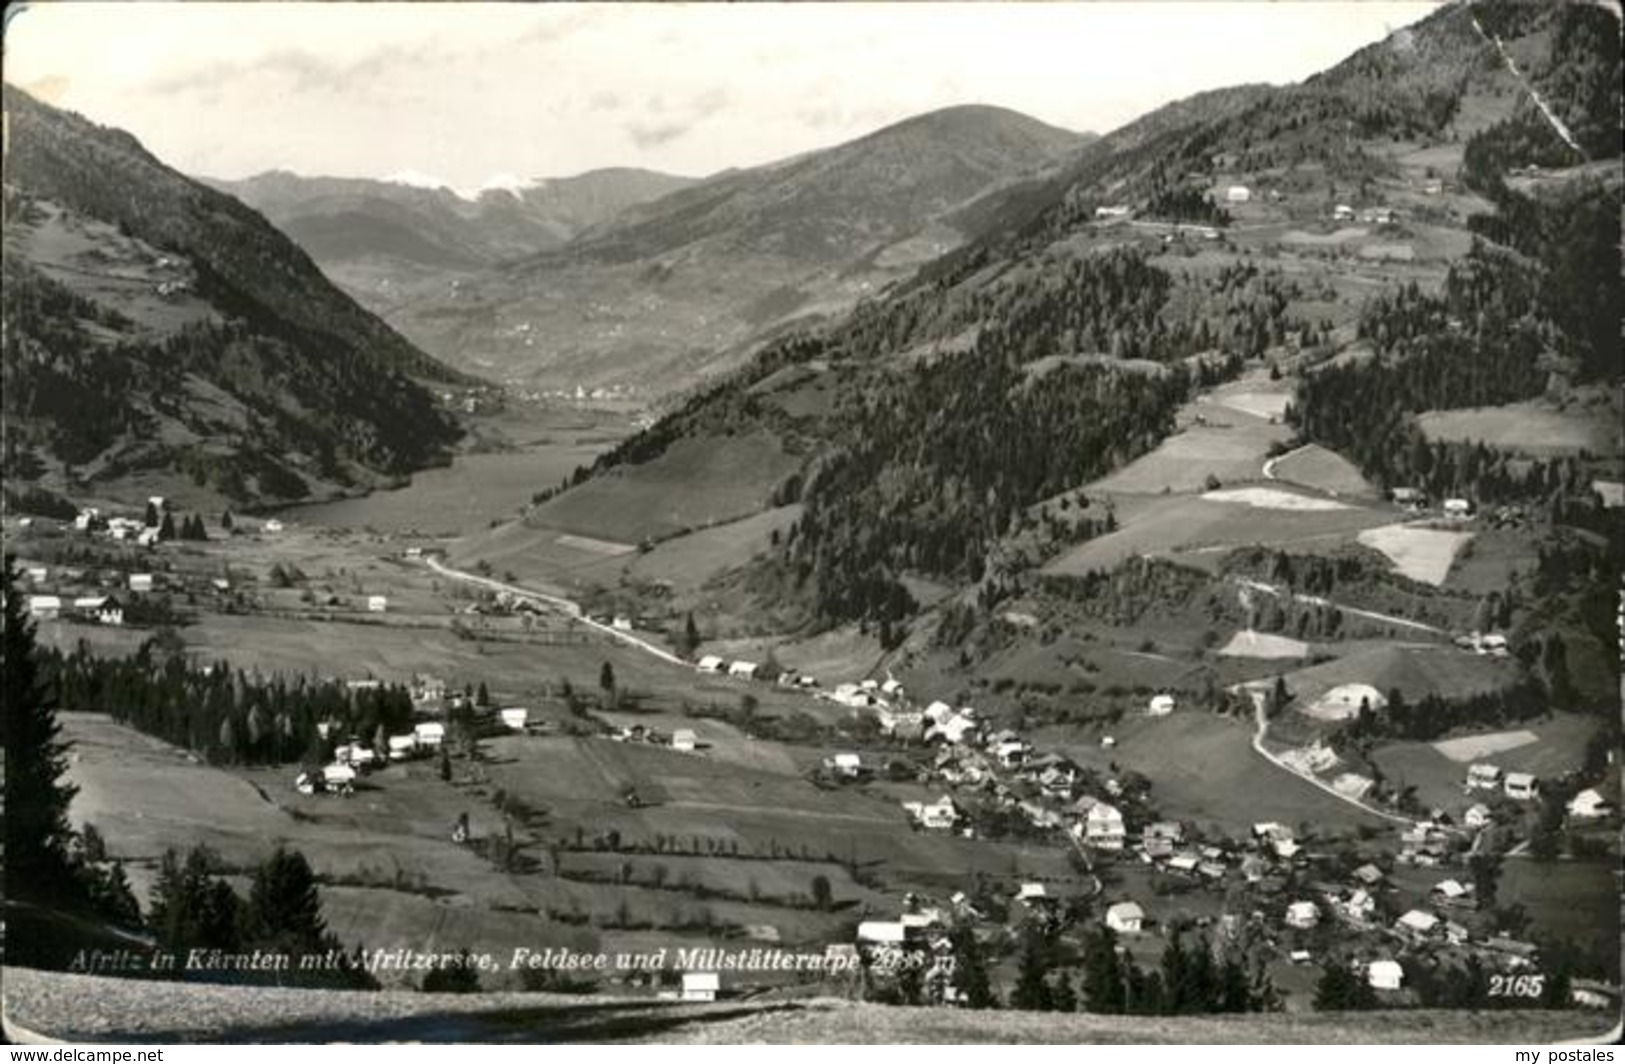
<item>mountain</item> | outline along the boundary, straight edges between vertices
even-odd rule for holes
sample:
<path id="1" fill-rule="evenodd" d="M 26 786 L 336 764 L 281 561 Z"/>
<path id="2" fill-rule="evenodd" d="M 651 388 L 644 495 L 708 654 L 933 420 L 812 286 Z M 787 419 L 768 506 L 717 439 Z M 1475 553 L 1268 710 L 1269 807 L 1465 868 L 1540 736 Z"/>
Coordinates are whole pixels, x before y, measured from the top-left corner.
<path id="1" fill-rule="evenodd" d="M 426 267 L 476 267 L 559 247 L 581 231 L 608 221 L 628 208 L 688 186 L 694 179 L 630 168 L 610 168 L 566 178 L 543 179 L 484 189 L 470 198 L 444 187 L 428 188 L 394 181 L 301 176 L 277 170 L 238 180 L 202 179 L 205 183 L 234 196 L 263 214 L 304 248 L 330 275 L 356 260 L 391 259 Z"/>
<path id="2" fill-rule="evenodd" d="M 1554 507 L 1575 525 L 1608 527 L 1587 489 L 1591 476 L 1618 477 L 1618 453 L 1531 462 L 1510 449 L 1430 439 L 1416 424 L 1423 411 L 1585 397 L 1619 385 L 1619 141 L 1602 134 L 1619 108 L 1618 18 L 1599 6 L 1451 5 L 1299 85 L 1226 89 L 1169 106 L 1078 148 L 1061 164 L 938 217 L 960 220 L 962 241 L 853 310 L 785 332 L 541 500 L 517 526 L 497 530 L 485 544 L 507 564 L 526 566 L 525 542 L 554 542 L 561 532 L 648 547 L 714 523 L 773 518 L 772 544 L 719 565 L 701 594 L 616 603 L 628 612 L 703 610 L 718 630 L 816 631 L 853 623 L 892 646 L 925 615 L 995 646 L 1017 638 L 991 612 L 1061 551 L 1142 520 L 1140 503 L 1120 516 L 1108 493 L 1158 492 L 1190 468 L 1265 478 L 1266 444 L 1313 443 L 1340 454 L 1376 487 L 1423 483 L 1430 493 Z M 759 175 L 751 191 L 725 184 L 684 190 L 686 209 L 583 236 L 568 254 L 671 263 L 715 244 L 741 255 L 734 229 L 710 227 L 711 218 L 751 215 L 765 232 L 797 233 L 796 196 L 769 191 L 805 159 Z M 1235 410 L 1192 404 L 1238 377 L 1257 414 L 1256 454 L 1234 429 Z M 1113 472 L 1144 457 L 1160 470 L 1141 488 L 1098 489 Z M 554 257 L 511 270 L 555 283 Z"/>
<path id="3" fill-rule="evenodd" d="M 552 385 L 621 383 L 659 392 L 738 363 L 747 343 L 790 320 L 838 313 L 968 238 L 971 231 L 954 216 L 978 197 L 1049 170 L 1091 139 L 1001 108 L 966 105 L 918 116 L 841 145 L 750 169 L 729 171 L 624 210 L 560 247 L 491 269 L 422 276 L 413 288 L 367 286 L 341 274 L 353 293 L 430 351 L 486 372 Z"/>
<path id="4" fill-rule="evenodd" d="M 300 249 L 252 209 L 165 166 L 128 134 L 49 106 L 8 84 L 3 93 L 9 138 L 5 162 L 4 439 L 7 479 L 35 481 L 79 495 L 161 493 L 265 503 L 362 488 L 441 460 L 460 430 L 438 406 L 427 384 L 461 384 L 468 379 L 428 356 L 335 288 Z"/>

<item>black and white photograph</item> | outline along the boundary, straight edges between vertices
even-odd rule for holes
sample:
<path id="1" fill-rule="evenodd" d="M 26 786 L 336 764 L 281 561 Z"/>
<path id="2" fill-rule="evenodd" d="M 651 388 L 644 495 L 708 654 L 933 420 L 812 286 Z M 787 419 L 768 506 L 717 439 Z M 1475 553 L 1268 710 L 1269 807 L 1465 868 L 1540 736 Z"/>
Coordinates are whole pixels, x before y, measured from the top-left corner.
<path id="1" fill-rule="evenodd" d="M 1511 1046 L 1604 1045 L 1621 1037 L 1625 437 L 1620 5 L 1612 0 L 1154 0 L 818 3 L 57 2 L 4 9 L 0 473 L 3 490 L 1 1014 L 7 1042 L 40 1045 L 555 1043 Z"/>

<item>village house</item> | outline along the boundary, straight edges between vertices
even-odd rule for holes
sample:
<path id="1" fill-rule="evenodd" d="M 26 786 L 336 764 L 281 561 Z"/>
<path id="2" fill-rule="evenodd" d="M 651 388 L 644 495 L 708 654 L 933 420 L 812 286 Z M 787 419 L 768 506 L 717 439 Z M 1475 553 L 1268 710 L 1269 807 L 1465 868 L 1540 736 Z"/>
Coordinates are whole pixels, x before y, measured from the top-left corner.
<path id="1" fill-rule="evenodd" d="M 1533 800 L 1539 797 L 1539 786 L 1538 779 L 1533 774 L 1521 772 L 1514 772 L 1506 774 L 1504 792 L 1511 799 L 1523 801 Z"/>
<path id="2" fill-rule="evenodd" d="M 716 1000 L 720 987 L 720 975 L 714 972 L 683 972 L 679 999 L 684 1002 L 712 1002 Z"/>
<path id="3" fill-rule="evenodd" d="M 1337 221 L 1352 221 L 1355 217 L 1355 210 L 1351 205 L 1343 204 L 1335 204 L 1333 211 L 1333 219 Z"/>
<path id="4" fill-rule="evenodd" d="M 386 596 L 380 595 L 369 595 L 366 600 L 366 607 L 367 611 L 377 613 L 386 612 L 388 605 L 388 600 Z"/>
<path id="5" fill-rule="evenodd" d="M 46 582 L 50 571 L 45 567 L 29 567 L 26 571 L 26 575 L 30 581 L 35 584 L 42 584 Z"/>
<path id="6" fill-rule="evenodd" d="M 1142 850 L 1151 858 L 1165 858 L 1171 856 L 1175 849 L 1183 842 L 1183 826 L 1175 821 L 1158 821 L 1147 826 L 1142 835 Z"/>
<path id="7" fill-rule="evenodd" d="M 96 621 L 101 624 L 120 627 L 124 622 L 123 607 L 116 598 L 109 595 L 77 597 L 74 601 L 74 609 L 83 619 Z"/>
<path id="8" fill-rule="evenodd" d="M 758 663 L 741 660 L 736 660 L 729 665 L 728 675 L 733 678 L 753 680 L 759 667 Z"/>
<path id="9" fill-rule="evenodd" d="M 418 740 L 415 734 L 389 736 L 387 740 L 388 752 L 388 760 L 393 761 L 402 761 L 407 760 L 415 756 L 418 750 Z"/>
<path id="10" fill-rule="evenodd" d="M 1581 791 L 1568 803 L 1567 810 L 1570 816 L 1579 819 L 1601 819 L 1612 815 L 1615 807 L 1596 788 L 1588 788 Z"/>
<path id="11" fill-rule="evenodd" d="M 1505 657 L 1508 652 L 1508 643 L 1505 635 L 1500 633 L 1491 633 L 1483 636 L 1478 642 L 1477 648 L 1479 653 L 1497 657 Z"/>
<path id="12" fill-rule="evenodd" d="M 1467 809 L 1463 815 L 1463 824 L 1469 829 L 1480 829 L 1491 826 L 1494 822 L 1493 813 L 1489 806 L 1483 803 L 1477 803 Z"/>
<path id="13" fill-rule="evenodd" d="M 1440 921 L 1435 915 L 1419 909 L 1412 909 L 1403 914 L 1395 923 L 1395 930 L 1402 935 L 1419 941 L 1428 938 L 1438 929 Z"/>
<path id="14" fill-rule="evenodd" d="M 506 727 L 513 731 L 524 732 L 529 722 L 529 709 L 521 707 L 510 707 L 499 710 L 499 718 Z"/>
<path id="15" fill-rule="evenodd" d="M 1129 215 L 1131 208 L 1125 205 L 1112 205 L 1110 206 L 1097 206 L 1094 213 L 1094 217 L 1101 220 L 1125 217 Z"/>
<path id="16" fill-rule="evenodd" d="M 896 921 L 864 921 L 859 923 L 856 934 L 859 943 L 877 946 L 900 946 L 905 942 L 906 928 L 901 920 Z"/>
<path id="17" fill-rule="evenodd" d="M 1341 904 L 1341 908 L 1346 918 L 1357 924 L 1364 924 L 1368 922 L 1376 915 L 1376 899 L 1364 889 L 1356 889 Z"/>
<path id="18" fill-rule="evenodd" d="M 414 733 L 419 748 L 437 748 L 443 743 L 445 736 L 445 724 L 437 722 L 422 722 L 414 726 Z"/>
<path id="19" fill-rule="evenodd" d="M 1392 207 L 1368 207 L 1361 212 L 1360 219 L 1363 223 L 1379 225 L 1393 225 L 1397 218 L 1396 212 Z"/>
<path id="20" fill-rule="evenodd" d="M 60 614 L 63 606 L 61 597 L 54 595 L 31 595 L 28 599 L 28 613 L 33 617 L 40 619 L 56 619 Z"/>
<path id="21" fill-rule="evenodd" d="M 1320 918 L 1320 911 L 1313 901 L 1299 900 L 1288 905 L 1284 917 L 1284 921 L 1287 926 L 1301 930 L 1311 929 L 1318 925 Z"/>
<path id="22" fill-rule="evenodd" d="M 1403 970 L 1398 962 L 1391 960 L 1377 960 L 1369 963 L 1367 967 L 1367 982 L 1370 987 L 1377 990 L 1396 991 L 1401 988 L 1403 981 Z"/>
<path id="23" fill-rule="evenodd" d="M 954 745 L 960 745 L 973 740 L 979 728 L 979 722 L 962 712 L 951 712 L 944 717 L 931 723 L 924 733 L 926 741 L 941 740 Z"/>
<path id="24" fill-rule="evenodd" d="M 277 519 L 273 518 L 265 521 L 261 526 L 262 533 L 275 534 L 282 532 L 285 528 L 284 523 Z"/>
<path id="25" fill-rule="evenodd" d="M 151 592 L 154 588 L 154 576 L 150 573 L 131 573 L 128 577 L 128 589 L 133 592 Z"/>
<path id="26" fill-rule="evenodd" d="M 1408 510 L 1415 511 L 1422 509 L 1427 504 L 1427 496 L 1421 489 L 1413 487 L 1397 487 L 1392 489 L 1391 494 L 1392 502 Z"/>
<path id="27" fill-rule="evenodd" d="M 1062 816 L 1057 812 L 1035 801 L 1025 800 L 1019 803 L 1018 808 L 1022 814 L 1036 829 L 1053 829 L 1061 826 L 1063 822 Z"/>
<path id="28" fill-rule="evenodd" d="M 675 729 L 672 734 L 671 746 L 674 751 L 685 752 L 693 752 L 697 749 L 698 743 L 696 732 L 692 729 Z"/>
<path id="29" fill-rule="evenodd" d="M 1253 193 L 1247 186 L 1239 185 L 1232 185 L 1227 188 L 1225 195 L 1226 202 L 1234 204 L 1242 204 L 1250 202 Z"/>
<path id="30" fill-rule="evenodd" d="M 908 802 L 903 803 L 903 808 L 912 815 L 921 827 L 932 830 L 953 830 L 963 815 L 951 796 L 945 795 L 934 803 Z"/>
<path id="31" fill-rule="evenodd" d="M 1484 763 L 1475 763 L 1469 766 L 1466 783 L 1467 789 L 1498 790 L 1502 787 L 1502 772 L 1500 768 L 1492 764 Z"/>
<path id="32" fill-rule="evenodd" d="M 855 753 L 846 752 L 836 754 L 826 760 L 825 764 L 837 777 L 845 779 L 857 779 L 863 774 L 863 768 L 860 756 Z"/>
<path id="33" fill-rule="evenodd" d="M 1166 865 L 1167 870 L 1173 873 L 1186 876 L 1194 877 L 1200 865 L 1200 859 L 1195 853 L 1177 853 L 1169 858 Z"/>
<path id="34" fill-rule="evenodd" d="M 1444 516 L 1455 519 L 1466 519 L 1471 517 L 1473 508 L 1469 500 L 1461 498 L 1446 498 L 1443 503 Z"/>
<path id="35" fill-rule="evenodd" d="M 882 695 L 891 699 L 897 699 L 902 697 L 904 693 L 903 685 L 895 679 L 888 677 L 888 679 L 881 684 L 879 689 Z"/>
<path id="36" fill-rule="evenodd" d="M 724 663 L 721 657 L 714 655 L 707 655 L 700 658 L 696 666 L 697 671 L 704 673 L 717 673 L 721 671 Z"/>
<path id="37" fill-rule="evenodd" d="M 1140 905 L 1131 901 L 1115 903 L 1107 909 L 1105 916 L 1105 925 L 1113 931 L 1120 934 L 1140 934 L 1143 929 L 1145 914 Z"/>
<path id="38" fill-rule="evenodd" d="M 1114 806 L 1101 802 L 1089 809 L 1084 821 L 1084 841 L 1092 847 L 1107 850 L 1121 850 L 1124 844 L 1125 830 L 1122 813 Z"/>
<path id="39" fill-rule="evenodd" d="M 1280 859 L 1287 860 L 1293 857 L 1300 849 L 1290 828 L 1275 822 L 1264 822 L 1253 825 L 1253 836 L 1260 846 Z"/>
<path id="40" fill-rule="evenodd" d="M 1170 715 L 1175 709 L 1175 701 L 1172 695 L 1164 694 L 1158 694 L 1151 699 L 1148 706 L 1148 716 L 1159 717 Z"/>
<path id="41" fill-rule="evenodd" d="M 1383 882 L 1386 877 L 1382 870 L 1373 864 L 1367 863 L 1355 869 L 1351 874 L 1353 878 L 1367 888 L 1374 888 Z"/>
<path id="42" fill-rule="evenodd" d="M 1446 879 L 1437 883 L 1431 888 L 1430 895 L 1437 904 L 1460 907 L 1471 907 L 1475 905 L 1472 886 L 1463 884 L 1454 879 Z"/>
<path id="43" fill-rule="evenodd" d="M 1018 739 L 1011 739 L 996 744 L 991 751 L 996 759 L 1007 769 L 1013 769 L 1019 766 L 1028 755 L 1030 748 L 1027 744 Z"/>

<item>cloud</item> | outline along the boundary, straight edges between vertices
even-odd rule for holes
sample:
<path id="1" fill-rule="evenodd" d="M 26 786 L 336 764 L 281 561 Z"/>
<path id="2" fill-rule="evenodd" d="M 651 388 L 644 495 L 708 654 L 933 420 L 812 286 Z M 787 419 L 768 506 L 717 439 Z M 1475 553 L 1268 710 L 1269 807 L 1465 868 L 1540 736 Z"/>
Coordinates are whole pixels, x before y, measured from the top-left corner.
<path id="1" fill-rule="evenodd" d="M 670 104 L 661 96 L 651 96 L 645 103 L 645 112 L 651 115 L 660 116 L 659 120 L 637 121 L 628 124 L 625 128 L 634 145 L 640 149 L 663 146 L 685 136 L 709 118 L 724 110 L 732 100 L 727 88 L 713 87 L 690 97 L 679 104 Z"/>

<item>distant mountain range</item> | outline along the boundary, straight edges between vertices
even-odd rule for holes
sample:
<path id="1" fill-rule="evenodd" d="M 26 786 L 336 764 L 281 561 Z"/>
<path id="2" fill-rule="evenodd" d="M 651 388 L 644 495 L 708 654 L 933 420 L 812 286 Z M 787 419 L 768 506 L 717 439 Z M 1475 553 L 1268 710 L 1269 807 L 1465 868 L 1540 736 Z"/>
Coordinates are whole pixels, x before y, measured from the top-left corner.
<path id="1" fill-rule="evenodd" d="M 658 393 L 738 363 L 750 343 L 788 321 L 838 313 L 975 235 L 977 200 L 1050 172 L 1092 139 L 1001 108 L 964 105 L 912 118 L 850 142 L 759 167 L 724 172 L 699 181 L 634 170 L 604 170 L 509 191 L 487 191 L 471 202 L 452 192 L 385 183 L 266 174 L 240 182 L 215 182 L 283 226 L 344 289 L 436 356 L 480 373 L 552 385 L 630 383 Z"/>
<path id="2" fill-rule="evenodd" d="M 244 201 L 289 235 L 324 267 L 370 259 L 394 259 L 426 267 L 474 268 L 562 246 L 582 231 L 610 220 L 626 209 L 693 184 L 695 179 L 630 168 L 595 169 L 575 177 L 539 179 L 508 188 L 490 188 L 468 198 L 448 188 L 381 180 L 301 176 L 284 171 L 272 171 L 241 180 L 200 179 L 205 183 Z"/>
<path id="3" fill-rule="evenodd" d="M 276 502 L 362 488 L 438 461 L 460 431 L 436 402 L 425 383 L 457 384 L 465 378 L 423 352 L 338 290 L 290 239 L 241 202 L 167 168 L 127 133 L 52 107 L 7 84 L 3 96 L 9 135 L 5 172 L 4 441 L 7 485 L 29 480 L 82 496 L 152 491 L 213 501 Z"/>

